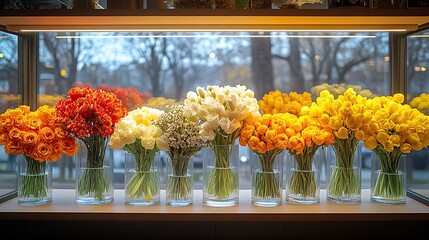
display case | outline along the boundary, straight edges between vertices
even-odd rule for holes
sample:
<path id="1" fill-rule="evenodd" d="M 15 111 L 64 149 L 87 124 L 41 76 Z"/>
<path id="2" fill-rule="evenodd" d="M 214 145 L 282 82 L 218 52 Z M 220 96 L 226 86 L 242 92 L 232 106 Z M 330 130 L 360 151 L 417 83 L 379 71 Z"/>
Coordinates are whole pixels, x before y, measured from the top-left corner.
<path id="1" fill-rule="evenodd" d="M 67 10 L 0 10 L 0 23 L 3 27 L 0 37 L 0 51 L 5 45 L 4 39 L 15 38 L 14 53 L 18 52 L 15 70 L 19 79 L 6 78 L 8 88 L 6 95 L 19 94 L 21 102 L 35 108 L 43 104 L 54 105 L 56 101 L 64 98 L 69 88 L 80 84 L 117 92 L 127 100 L 130 109 L 143 105 L 160 108 L 181 102 L 188 91 L 194 91 L 197 86 L 243 84 L 253 90 L 259 100 L 269 91 L 278 90 L 285 92 L 309 92 L 316 95 L 327 85 L 339 88 L 350 86 L 359 91 L 376 95 L 404 94 L 410 106 L 426 108 L 423 102 L 429 90 L 425 80 L 429 77 L 428 33 L 429 13 L 424 9 L 252 9 L 243 10 L 199 9 L 150 10 L 136 9 L 107 9 L 103 10 L 84 10 L 72 13 Z M 409 156 L 407 163 L 407 203 L 403 206 L 386 207 L 369 201 L 370 173 L 370 151 L 364 148 L 362 152 L 362 187 L 364 191 L 362 205 L 344 205 L 337 208 L 324 201 L 308 210 L 283 205 L 279 211 L 263 210 L 250 206 L 249 194 L 251 173 L 249 148 L 240 147 L 240 188 L 241 206 L 224 211 L 214 212 L 201 204 L 202 170 L 203 151 L 194 158 L 195 204 L 184 210 L 171 210 L 163 205 L 140 210 L 123 206 L 119 196 L 114 205 L 98 209 L 84 210 L 73 215 L 82 220 L 103 220 L 98 210 L 107 214 L 109 223 L 114 222 L 117 217 L 125 221 L 149 221 L 153 218 L 172 224 L 177 221 L 203 221 L 201 228 L 214 233 L 213 223 L 228 232 L 236 232 L 221 222 L 228 221 L 264 221 L 264 227 L 275 221 L 270 227 L 283 237 L 286 229 L 293 228 L 304 222 L 306 227 L 314 227 L 318 224 L 327 225 L 344 221 L 357 222 L 359 226 L 365 227 L 364 221 L 375 219 L 377 226 L 386 227 L 385 221 L 394 221 L 398 225 L 409 219 L 416 225 L 407 224 L 407 228 L 415 230 L 429 219 L 424 207 L 427 203 L 429 188 L 429 153 L 424 149 Z M 69 221 L 69 215 L 76 210 L 68 207 L 74 186 L 74 168 L 72 159 L 65 157 L 54 165 L 54 199 L 52 209 L 42 209 L 48 221 Z M 10 209 L 13 199 L 3 204 L 1 220 L 30 221 L 38 217 L 34 209 Z M 123 195 L 123 151 L 111 151 L 115 164 L 115 195 Z M 321 189 L 326 188 L 326 176 L 322 174 Z M 0 57 L 0 69 L 5 66 Z M 5 97 L 0 97 L 1 101 L 10 101 Z M 16 213 L 23 218 L 11 217 Z"/>

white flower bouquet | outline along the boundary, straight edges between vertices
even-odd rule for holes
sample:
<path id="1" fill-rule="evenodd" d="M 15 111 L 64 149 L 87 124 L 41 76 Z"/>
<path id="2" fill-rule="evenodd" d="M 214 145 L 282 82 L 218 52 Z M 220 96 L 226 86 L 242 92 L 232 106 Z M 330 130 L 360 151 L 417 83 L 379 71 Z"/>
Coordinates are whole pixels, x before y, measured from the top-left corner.
<path id="1" fill-rule="evenodd" d="M 245 121 L 252 122 L 260 116 L 258 103 L 253 91 L 242 85 L 230 86 L 223 86 L 211 85 L 205 89 L 201 87 L 197 87 L 196 92 L 191 91 L 187 93 L 187 97 L 184 102 L 184 116 L 190 119 L 196 120 L 200 120 L 202 123 L 200 134 L 209 141 L 209 146 L 213 151 L 215 155 L 215 165 L 209 176 L 205 190 L 208 194 L 216 197 L 220 199 L 227 198 L 238 189 L 238 178 L 237 173 L 230 168 L 230 146 L 234 145 L 237 138 L 239 137 L 241 129 Z"/>

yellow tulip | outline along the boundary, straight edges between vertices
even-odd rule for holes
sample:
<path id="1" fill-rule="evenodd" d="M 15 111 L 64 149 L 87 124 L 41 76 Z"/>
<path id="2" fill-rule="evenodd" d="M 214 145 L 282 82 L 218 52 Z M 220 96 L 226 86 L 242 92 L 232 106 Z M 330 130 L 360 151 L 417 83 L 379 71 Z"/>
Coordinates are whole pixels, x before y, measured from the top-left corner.
<path id="1" fill-rule="evenodd" d="M 335 132 L 335 136 L 340 139 L 347 139 L 349 136 L 349 131 L 346 129 L 348 128 L 342 127 L 337 131 Z"/>
<path id="2" fill-rule="evenodd" d="M 378 143 L 375 137 L 374 136 L 370 136 L 365 142 L 364 140 L 364 146 L 369 149 L 375 149 L 377 147 Z"/>

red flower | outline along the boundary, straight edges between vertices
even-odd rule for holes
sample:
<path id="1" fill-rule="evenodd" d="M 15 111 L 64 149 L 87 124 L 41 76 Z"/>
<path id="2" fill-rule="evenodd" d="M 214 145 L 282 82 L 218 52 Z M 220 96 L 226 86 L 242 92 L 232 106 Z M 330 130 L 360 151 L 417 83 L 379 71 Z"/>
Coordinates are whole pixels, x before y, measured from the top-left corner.
<path id="1" fill-rule="evenodd" d="M 68 99 L 60 100 L 56 105 L 57 119 L 61 126 L 70 133 L 80 138 L 84 138 L 92 135 L 99 134 L 104 138 L 113 134 L 114 126 L 119 119 L 125 116 L 127 112 L 120 99 L 113 93 L 99 89 L 95 90 L 88 87 L 81 88 L 79 87 L 75 87 L 69 90 Z"/>

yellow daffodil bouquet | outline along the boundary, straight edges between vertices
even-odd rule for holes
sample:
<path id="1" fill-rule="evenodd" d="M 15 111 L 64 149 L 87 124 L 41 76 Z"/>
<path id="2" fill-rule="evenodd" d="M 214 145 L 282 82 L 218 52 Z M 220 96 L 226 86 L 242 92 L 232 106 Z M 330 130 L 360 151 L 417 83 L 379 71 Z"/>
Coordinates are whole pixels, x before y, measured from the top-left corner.
<path id="1" fill-rule="evenodd" d="M 419 96 L 415 97 L 411 100 L 409 105 L 413 108 L 415 108 L 417 109 L 421 112 L 427 115 L 429 115 L 429 94 L 427 93 L 421 93 Z"/>
<path id="2" fill-rule="evenodd" d="M 158 151 L 168 149 L 168 144 L 162 134 L 162 131 L 155 123 L 164 111 L 148 107 L 141 107 L 131 111 L 117 122 L 115 126 L 114 131 L 110 138 L 109 145 L 112 149 L 122 149 L 133 155 L 136 162 L 135 173 L 126 184 L 125 188 L 126 196 L 131 199 L 138 198 L 142 198 L 149 202 L 159 193 L 159 180 L 156 171 L 154 171 L 154 165 L 155 155 Z"/>
<path id="3" fill-rule="evenodd" d="M 419 110 L 411 108 L 408 104 L 403 104 L 404 100 L 403 94 L 398 93 L 391 96 L 387 96 L 377 97 L 368 101 L 366 105 L 367 109 L 372 112 L 372 116 L 369 128 L 363 131 L 363 137 L 365 146 L 373 151 L 378 157 L 381 164 L 381 173 L 378 175 L 372 195 L 373 198 L 381 198 L 401 201 L 401 199 L 405 200 L 405 193 L 403 183 L 401 183 L 398 173 L 398 165 L 401 156 L 412 151 L 418 151 L 429 145 L 429 117 L 420 112 Z"/>
<path id="4" fill-rule="evenodd" d="M 292 123 L 288 113 L 279 113 L 277 114 L 265 114 L 259 119 L 251 123 L 245 123 L 240 135 L 239 140 L 240 145 L 247 146 L 258 155 L 261 167 L 261 171 L 256 173 L 256 174 L 252 188 L 252 195 L 256 198 L 268 199 L 269 198 L 281 198 L 281 191 L 279 181 L 276 177 L 274 169 L 275 158 L 286 149 L 288 141 L 288 137 L 285 132 L 286 128 L 292 126 Z"/>
<path id="5" fill-rule="evenodd" d="M 291 124 L 286 127 L 285 132 L 288 137 L 287 149 L 289 153 L 293 157 L 297 167 L 292 171 L 288 185 L 288 198 L 314 198 L 318 196 L 317 187 L 314 170 L 312 166 L 313 160 L 317 150 L 322 146 L 326 147 L 333 143 L 335 139 L 331 129 L 324 126 L 321 122 L 323 111 L 317 104 L 313 102 L 310 107 L 303 107 L 301 110 L 301 116 L 288 115 L 287 121 Z"/>
<path id="6" fill-rule="evenodd" d="M 214 167 L 210 173 L 205 188 L 205 192 L 217 200 L 229 198 L 232 193 L 238 198 L 238 179 L 237 172 L 232 170 L 230 166 L 230 156 L 231 148 L 240 134 L 244 122 L 251 122 L 260 115 L 258 103 L 253 91 L 243 85 L 229 86 L 223 86 L 211 85 L 206 88 L 197 87 L 196 92 L 191 91 L 187 93 L 187 97 L 184 102 L 184 116 L 190 119 L 199 119 L 202 123 L 200 134 L 209 141 L 209 146 L 213 151 L 215 155 L 215 162 Z"/>
<path id="7" fill-rule="evenodd" d="M 363 140 L 363 129 L 368 129 L 371 119 L 371 112 L 365 109 L 365 105 L 367 98 L 360 95 L 352 88 L 349 88 L 336 98 L 327 90 L 320 91 L 320 95 L 316 100 L 319 107 L 323 109 L 322 119 L 322 124 L 332 129 L 335 136 L 335 142 L 331 145 L 335 154 L 335 161 L 330 168 L 327 190 L 327 198 L 336 202 L 360 202 L 361 190 L 360 171 L 357 171 L 360 167 L 361 162 L 354 158 L 360 153 L 356 152 L 360 140 Z"/>

